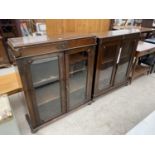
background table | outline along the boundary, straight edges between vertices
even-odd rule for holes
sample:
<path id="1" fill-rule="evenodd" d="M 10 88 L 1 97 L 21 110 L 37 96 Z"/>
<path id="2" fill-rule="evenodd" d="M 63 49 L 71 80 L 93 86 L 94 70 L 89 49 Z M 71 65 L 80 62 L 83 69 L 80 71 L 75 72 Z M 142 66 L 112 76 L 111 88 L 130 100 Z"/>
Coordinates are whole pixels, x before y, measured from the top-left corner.
<path id="1" fill-rule="evenodd" d="M 22 89 L 21 81 L 19 76 L 18 72 L 14 72 L 16 71 L 3 75 L 0 75 L 0 94 L 6 94 L 10 95 L 17 92 L 21 91 Z"/>
<path id="2" fill-rule="evenodd" d="M 145 42 L 149 42 L 150 43 L 155 44 L 155 38 L 148 38 L 150 39 L 146 39 Z"/>
<path id="3" fill-rule="evenodd" d="M 141 38 L 139 39 L 144 40 L 145 40 L 145 39 L 150 37 L 151 35 L 152 37 L 152 32 L 154 35 L 155 29 L 151 28 L 142 27 L 134 26 L 113 26 L 113 30 L 129 29 L 136 29 L 141 32 Z"/>
<path id="4" fill-rule="evenodd" d="M 132 80 L 141 75 L 148 74 L 149 74 L 150 70 L 150 66 L 145 66 L 147 65 L 143 66 L 138 64 L 139 58 L 146 55 L 150 54 L 155 53 L 155 44 L 145 42 L 141 41 L 139 41 L 135 55 L 135 58 L 134 63 L 132 69 L 132 71 L 130 77 L 131 78 L 130 82 L 132 82 Z"/>

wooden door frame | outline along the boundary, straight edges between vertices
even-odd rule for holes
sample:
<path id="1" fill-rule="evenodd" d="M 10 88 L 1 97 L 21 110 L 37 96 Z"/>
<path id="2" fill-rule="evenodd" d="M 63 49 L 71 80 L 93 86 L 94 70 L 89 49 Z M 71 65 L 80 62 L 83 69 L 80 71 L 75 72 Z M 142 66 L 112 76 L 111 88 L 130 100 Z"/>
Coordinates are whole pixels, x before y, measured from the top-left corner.
<path id="1" fill-rule="evenodd" d="M 130 72 L 132 68 L 132 65 L 134 57 L 138 43 L 139 38 L 139 34 L 135 34 L 134 38 L 133 35 L 129 35 L 125 36 L 123 40 L 122 41 L 121 46 L 123 47 L 123 44 L 127 42 L 130 42 L 132 46 L 131 51 L 129 57 L 129 61 L 127 62 L 129 62 L 126 73 L 126 79 L 123 81 L 119 83 L 115 84 L 116 85 L 120 85 L 126 83 L 128 83 L 129 77 Z M 118 67 L 120 63 L 118 63 L 117 65 L 117 69 Z M 121 49 L 123 50 L 123 48 Z M 117 73 L 117 70 L 116 71 Z"/>
<path id="2" fill-rule="evenodd" d="M 108 39 L 106 39 L 104 42 L 104 39 L 98 39 L 97 58 L 96 56 L 95 70 L 96 68 L 94 79 L 95 79 L 94 82 L 94 91 L 93 95 L 94 97 L 104 93 L 105 92 L 106 92 L 111 89 L 112 86 L 113 88 L 114 77 L 116 73 L 116 65 L 117 67 L 116 61 L 118 56 L 119 50 L 119 49 L 121 46 L 121 37 L 120 37 L 116 39 L 112 38 L 115 40 L 111 41 L 111 39 L 106 40 Z M 102 90 L 100 90 L 98 89 L 100 73 L 100 68 L 99 70 L 101 63 L 102 55 L 105 51 L 105 48 L 108 44 L 108 46 L 113 45 L 117 45 L 117 49 L 115 59 L 114 57 L 114 62 L 113 67 L 112 74 L 110 82 L 110 86 Z"/>
<path id="3" fill-rule="evenodd" d="M 65 70 L 66 92 L 65 90 L 66 94 L 66 98 L 67 112 L 72 110 L 69 109 L 69 93 L 70 95 L 69 88 L 69 55 L 75 54 L 80 52 L 85 51 L 88 53 L 88 65 L 87 72 L 86 89 L 86 99 L 82 102 L 83 103 L 78 106 L 80 106 L 90 101 L 91 99 L 92 91 L 93 75 L 94 67 L 95 51 L 95 46 L 85 46 L 87 47 L 83 47 L 75 49 L 65 51 L 65 69 L 67 70 Z M 78 108 L 77 106 L 76 108 Z"/>
<path id="4" fill-rule="evenodd" d="M 26 58 L 24 66 L 24 68 L 26 75 L 25 75 L 27 80 L 26 85 L 27 83 L 28 91 L 29 89 L 28 95 L 30 99 L 31 103 L 27 102 L 29 110 L 34 112 L 30 114 L 31 119 L 32 118 L 35 118 L 36 123 L 34 124 L 36 125 L 32 127 L 34 128 L 41 125 L 42 124 L 46 122 L 48 122 L 54 119 L 55 119 L 55 117 L 48 120 L 44 122 L 42 122 L 40 118 L 38 109 L 37 104 L 35 93 L 35 90 L 33 86 L 31 70 L 30 71 L 30 66 L 33 62 L 34 61 L 39 59 L 43 59 L 51 57 L 55 57 L 58 56 L 59 73 L 60 89 L 60 93 L 61 107 L 62 111 L 61 115 L 65 113 L 66 111 L 65 103 L 65 99 L 64 88 L 65 88 L 64 84 L 64 71 L 62 66 L 64 66 L 64 53 L 53 53 L 51 54 L 45 54 L 37 56 Z M 30 109 L 30 105 L 31 107 L 33 109 Z M 57 115 L 56 117 L 58 117 Z"/>

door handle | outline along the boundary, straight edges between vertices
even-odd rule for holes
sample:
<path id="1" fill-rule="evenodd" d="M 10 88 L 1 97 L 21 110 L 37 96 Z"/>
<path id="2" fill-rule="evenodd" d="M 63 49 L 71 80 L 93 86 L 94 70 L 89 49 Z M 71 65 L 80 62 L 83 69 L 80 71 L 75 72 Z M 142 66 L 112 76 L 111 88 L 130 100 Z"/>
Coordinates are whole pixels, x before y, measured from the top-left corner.
<path id="1" fill-rule="evenodd" d="M 119 63 L 122 50 L 122 47 L 120 47 L 117 59 L 117 65 Z"/>

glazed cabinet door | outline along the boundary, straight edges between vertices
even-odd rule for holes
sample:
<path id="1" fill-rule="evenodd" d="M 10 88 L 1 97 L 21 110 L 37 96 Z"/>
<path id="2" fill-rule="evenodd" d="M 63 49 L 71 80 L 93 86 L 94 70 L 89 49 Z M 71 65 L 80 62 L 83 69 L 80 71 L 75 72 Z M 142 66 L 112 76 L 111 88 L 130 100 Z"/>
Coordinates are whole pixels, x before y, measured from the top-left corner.
<path id="1" fill-rule="evenodd" d="M 35 116 L 39 122 L 38 123 L 38 124 L 42 124 L 52 119 L 57 117 L 62 114 L 65 113 L 65 101 L 64 90 L 65 92 L 64 85 L 64 55 L 60 53 L 61 54 L 50 54 L 42 56 L 39 56 L 29 59 L 26 64 L 28 84 L 30 89 L 29 92 L 31 96 Z"/>
<path id="2" fill-rule="evenodd" d="M 132 61 L 134 56 L 134 52 L 135 53 L 138 41 L 135 37 L 135 39 L 131 37 L 132 38 L 123 39 L 121 47 L 120 46 L 117 62 L 117 67 L 115 76 L 114 85 L 118 85 L 128 81 L 130 69 L 131 69 Z"/>
<path id="3" fill-rule="evenodd" d="M 116 67 L 116 63 L 118 55 L 119 49 L 120 49 L 121 41 L 120 39 L 112 41 L 104 42 L 101 44 L 100 45 L 99 43 L 98 52 L 96 63 L 95 83 L 95 90 L 94 92 L 95 96 L 100 94 L 109 89 L 113 86 L 113 81 Z"/>
<path id="4" fill-rule="evenodd" d="M 94 59 L 94 47 L 87 47 L 83 48 L 77 49 L 67 51 L 65 56 L 66 64 L 66 83 L 67 101 L 67 110 L 69 111 L 80 106 L 81 105 L 91 100 L 92 82 L 93 75 Z"/>

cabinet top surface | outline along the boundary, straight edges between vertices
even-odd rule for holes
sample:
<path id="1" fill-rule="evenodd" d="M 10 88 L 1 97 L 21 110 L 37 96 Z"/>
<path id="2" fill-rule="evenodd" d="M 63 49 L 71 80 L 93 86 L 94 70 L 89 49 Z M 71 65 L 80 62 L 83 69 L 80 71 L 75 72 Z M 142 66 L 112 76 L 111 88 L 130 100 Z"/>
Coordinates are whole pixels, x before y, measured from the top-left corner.
<path id="1" fill-rule="evenodd" d="M 151 50 L 155 50 L 155 44 L 145 42 L 141 41 L 139 41 L 137 48 L 137 50 L 135 51 L 139 52 L 143 52 Z"/>
<path id="2" fill-rule="evenodd" d="M 26 46 L 37 45 L 47 43 L 51 43 L 64 41 L 77 39 L 88 38 L 95 37 L 94 35 L 90 34 L 85 35 L 83 34 L 66 34 L 62 35 L 59 35 L 51 37 L 46 35 L 44 36 L 31 36 L 25 37 L 9 38 L 8 40 L 8 44 L 14 48 L 24 47 Z"/>
<path id="3" fill-rule="evenodd" d="M 63 35 L 59 35 L 51 37 L 44 35 L 46 36 L 32 36 L 24 37 L 10 38 L 8 39 L 8 43 L 11 47 L 16 48 L 24 47 L 26 46 L 37 45 L 46 43 L 59 42 L 69 40 L 71 40 L 83 38 L 95 37 L 100 38 L 106 38 L 120 36 L 130 34 L 140 33 L 140 30 L 138 29 L 132 28 L 134 29 L 127 29 L 119 30 L 109 31 L 101 33 L 82 33 L 84 34 L 76 33 L 68 33 Z"/>
<path id="4" fill-rule="evenodd" d="M 114 26 L 113 29 L 117 30 L 121 30 L 126 29 L 124 30 L 128 29 L 126 30 L 131 30 L 135 29 L 140 31 L 142 33 L 150 32 L 155 31 L 155 29 L 151 28 L 142 27 L 134 26 Z"/>
<path id="5" fill-rule="evenodd" d="M 101 38 L 99 39 L 105 38 L 114 37 L 126 35 L 130 34 L 134 34 L 138 33 L 136 34 L 140 33 L 140 30 L 138 29 L 132 28 L 134 29 L 127 29 L 117 30 L 109 31 L 102 33 L 96 33 L 97 38 Z"/>

